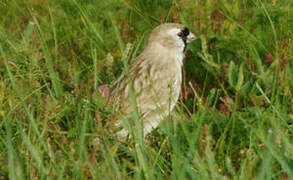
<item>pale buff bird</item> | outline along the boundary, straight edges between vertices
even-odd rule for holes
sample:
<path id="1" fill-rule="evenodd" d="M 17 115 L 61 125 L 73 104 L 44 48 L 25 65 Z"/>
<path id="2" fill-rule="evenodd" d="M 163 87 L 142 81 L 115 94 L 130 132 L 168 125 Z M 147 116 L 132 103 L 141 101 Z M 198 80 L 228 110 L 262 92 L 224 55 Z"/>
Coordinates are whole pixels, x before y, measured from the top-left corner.
<path id="1" fill-rule="evenodd" d="M 158 26 L 152 31 L 148 38 L 146 47 L 141 54 L 140 54 L 112 87 L 112 92 L 109 103 L 113 105 L 118 117 L 116 121 L 114 119 L 114 127 L 120 129 L 116 133 L 119 139 L 124 138 L 128 135 L 128 130 L 120 119 L 123 117 L 130 119 L 135 107 L 130 99 L 135 97 L 137 109 L 140 115 L 139 119 L 143 130 L 143 137 L 157 127 L 161 120 L 171 112 L 178 100 L 181 89 L 182 75 L 182 71 L 184 54 L 187 44 L 195 40 L 196 36 L 192 33 L 183 25 L 175 23 L 166 23 Z M 136 92 L 131 94 L 130 92 Z"/>

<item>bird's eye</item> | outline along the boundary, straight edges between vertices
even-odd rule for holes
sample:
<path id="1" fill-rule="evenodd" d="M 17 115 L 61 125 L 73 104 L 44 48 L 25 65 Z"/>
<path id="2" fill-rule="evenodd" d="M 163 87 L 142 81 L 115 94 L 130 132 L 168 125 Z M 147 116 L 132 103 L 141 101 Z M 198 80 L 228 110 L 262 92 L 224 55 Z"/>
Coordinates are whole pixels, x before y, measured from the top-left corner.
<path id="1" fill-rule="evenodd" d="M 189 34 L 189 29 L 185 27 L 183 30 L 178 33 L 178 36 L 181 37 L 187 37 Z"/>
<path id="2" fill-rule="evenodd" d="M 189 33 L 189 29 L 185 27 L 182 31 L 182 32 L 184 36 L 188 36 L 190 32 Z"/>

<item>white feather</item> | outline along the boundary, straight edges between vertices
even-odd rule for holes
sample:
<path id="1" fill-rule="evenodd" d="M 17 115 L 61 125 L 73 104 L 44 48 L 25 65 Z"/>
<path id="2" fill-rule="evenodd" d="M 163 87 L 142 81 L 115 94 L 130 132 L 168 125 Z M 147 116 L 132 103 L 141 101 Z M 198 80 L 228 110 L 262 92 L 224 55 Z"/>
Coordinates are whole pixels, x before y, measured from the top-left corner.
<path id="1" fill-rule="evenodd" d="M 185 44 L 184 43 L 180 37 L 177 35 L 179 34 L 181 30 L 177 28 L 172 28 L 174 29 L 170 29 L 168 33 L 172 37 L 173 37 L 175 41 L 177 46 L 176 45 L 177 49 L 175 51 L 171 51 L 171 52 L 173 55 L 173 57 L 177 57 L 176 58 L 180 63 L 180 68 L 183 65 L 184 51 Z"/>

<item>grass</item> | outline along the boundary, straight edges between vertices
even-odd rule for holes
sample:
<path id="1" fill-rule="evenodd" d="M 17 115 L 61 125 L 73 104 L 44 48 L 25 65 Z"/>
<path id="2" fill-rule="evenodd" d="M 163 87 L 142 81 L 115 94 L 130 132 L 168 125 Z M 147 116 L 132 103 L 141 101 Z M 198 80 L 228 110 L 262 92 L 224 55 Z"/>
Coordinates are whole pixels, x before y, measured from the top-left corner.
<path id="1" fill-rule="evenodd" d="M 198 0 L 153 1 L 149 0 L 114 0 L 102 1 L 86 0 L 80 1 L 50 0 L 39 1 L 27 0 L 1 0 L 0 6 L 0 179 L 144 179 L 293 179 L 293 97 L 293 41 L 293 3 L 289 0 L 233 0 L 202 1 Z M 185 74 L 184 93 L 174 112 L 142 142 L 140 138 L 121 143 L 113 140 L 101 124 L 107 115 L 104 110 L 106 102 L 99 90 L 100 85 L 109 85 L 120 76 L 123 68 L 142 50 L 147 34 L 157 25 L 166 22 L 181 22 L 201 38 L 189 46 L 185 60 Z"/>

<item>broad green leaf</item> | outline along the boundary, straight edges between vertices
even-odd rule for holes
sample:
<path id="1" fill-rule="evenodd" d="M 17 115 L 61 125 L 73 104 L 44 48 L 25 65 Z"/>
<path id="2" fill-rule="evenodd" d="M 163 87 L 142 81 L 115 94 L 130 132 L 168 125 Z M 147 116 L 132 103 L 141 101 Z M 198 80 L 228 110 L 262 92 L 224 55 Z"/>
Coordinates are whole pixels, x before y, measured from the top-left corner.
<path id="1" fill-rule="evenodd" d="M 228 69 L 228 79 L 229 83 L 232 87 L 236 87 L 234 85 L 235 83 L 234 81 L 235 77 L 234 79 L 235 74 L 234 73 L 235 65 L 233 61 L 230 61 L 230 63 Z"/>
<path id="2" fill-rule="evenodd" d="M 244 77 L 243 70 L 243 65 L 242 63 L 239 69 L 238 75 L 237 79 L 238 78 L 237 80 L 236 91 L 239 91 L 241 88 L 243 84 Z"/>

